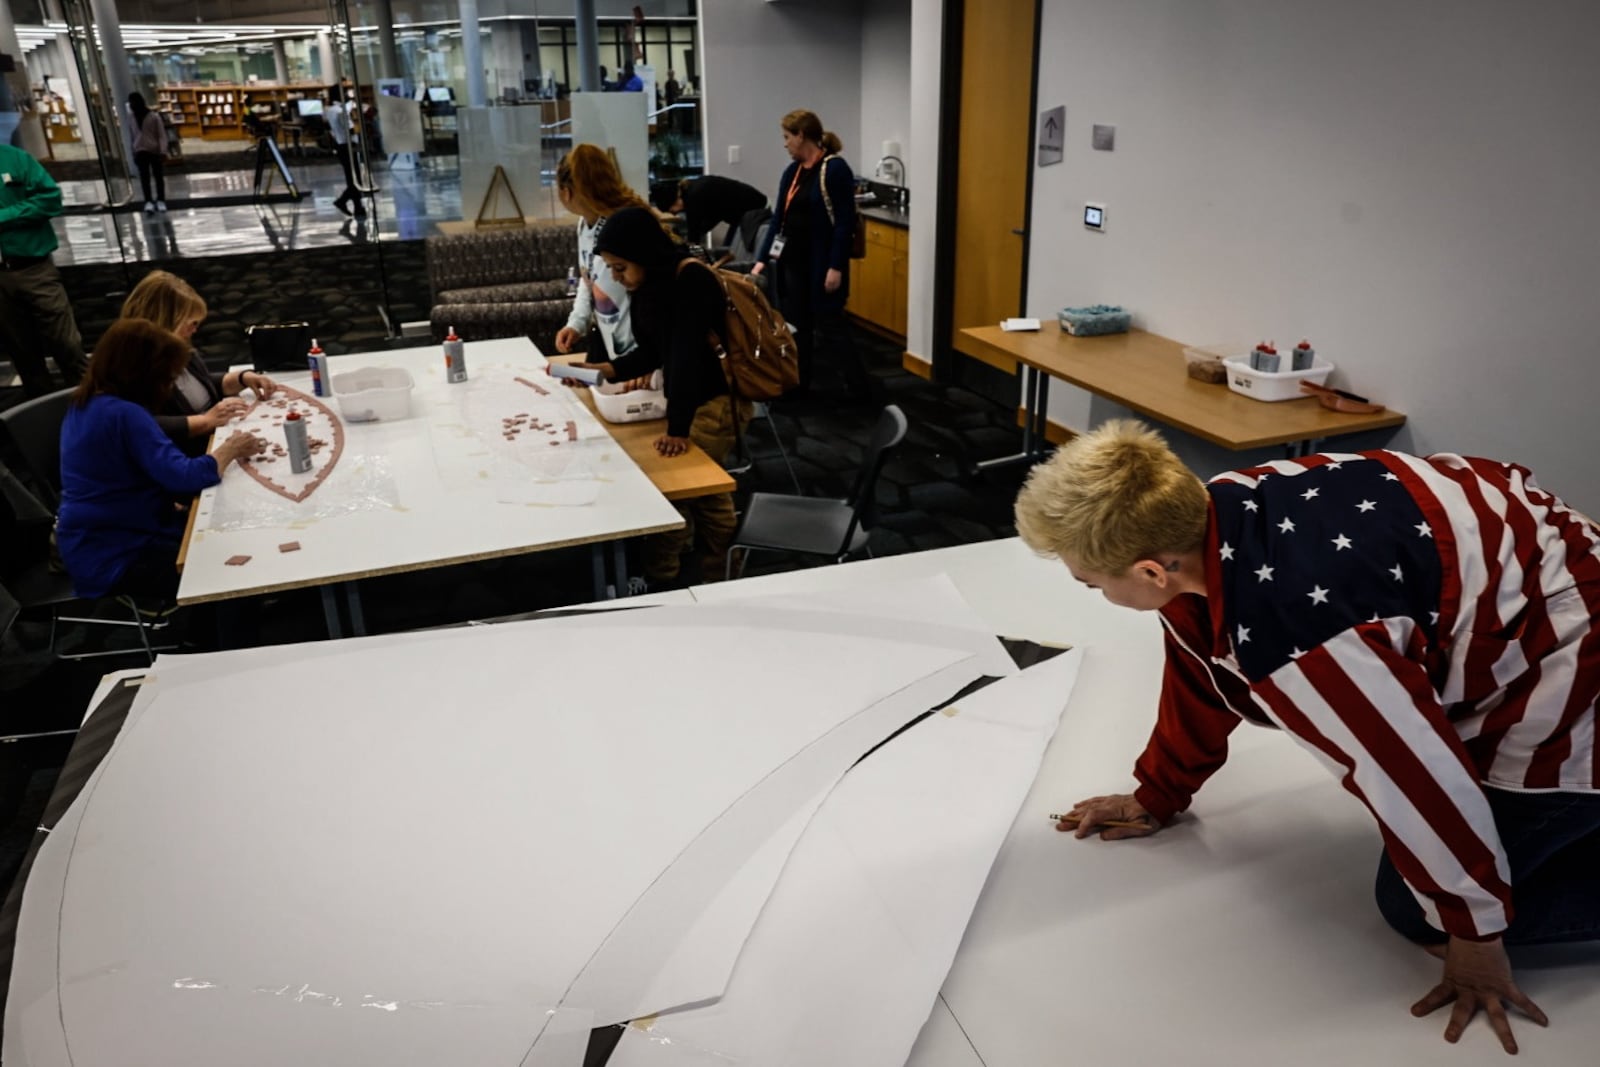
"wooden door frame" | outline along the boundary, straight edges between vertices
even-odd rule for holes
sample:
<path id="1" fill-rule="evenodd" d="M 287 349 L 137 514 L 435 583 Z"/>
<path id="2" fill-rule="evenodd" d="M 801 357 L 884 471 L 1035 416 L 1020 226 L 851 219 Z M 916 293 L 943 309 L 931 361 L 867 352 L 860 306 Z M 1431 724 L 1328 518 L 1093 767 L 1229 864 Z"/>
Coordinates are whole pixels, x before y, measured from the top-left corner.
<path id="1" fill-rule="evenodd" d="M 960 126 L 965 18 L 969 0 L 945 0 L 943 7 L 939 109 L 940 142 L 937 161 L 936 234 L 934 257 L 934 310 L 931 360 L 934 381 L 953 381 L 960 356 L 953 347 L 957 201 L 960 151 Z M 1027 297 L 1031 251 L 1032 199 L 1035 173 L 1040 47 L 1043 0 L 1034 0 L 1028 142 L 1023 220 L 1021 279 L 1016 314 L 1024 314 Z"/>

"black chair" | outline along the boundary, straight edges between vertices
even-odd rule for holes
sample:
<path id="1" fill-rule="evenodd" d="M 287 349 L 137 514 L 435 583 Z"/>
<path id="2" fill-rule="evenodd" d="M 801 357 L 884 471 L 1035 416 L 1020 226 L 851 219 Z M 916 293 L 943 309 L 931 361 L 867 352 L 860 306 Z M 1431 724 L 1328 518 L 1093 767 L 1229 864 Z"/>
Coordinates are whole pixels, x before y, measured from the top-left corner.
<path id="1" fill-rule="evenodd" d="M 803 491 L 769 404 L 764 402 L 751 402 L 752 411 L 751 426 L 758 419 L 764 418 L 794 487 L 795 495 L 802 495 Z M 738 434 L 734 451 L 728 456 L 723 465 L 728 472 L 735 475 L 741 475 L 753 469 L 758 458 L 750 447 L 748 435 L 749 425 Z"/>
<path id="2" fill-rule="evenodd" d="M 51 655 L 72 660 L 141 653 L 153 664 L 156 649 L 151 642 L 151 634 L 165 628 L 172 605 L 160 605 L 147 609 L 131 596 L 106 597 L 128 614 L 122 618 L 103 618 L 86 612 L 96 601 L 77 597 L 69 576 L 52 567 L 50 537 L 55 508 L 36 500 L 24 500 L 25 508 L 15 506 L 26 491 L 20 485 L 8 484 L 6 492 L 0 492 L 0 574 L 10 599 L 18 604 L 18 613 L 49 610 L 51 622 L 48 648 Z M 59 504 L 60 480 L 60 426 L 71 390 L 63 390 L 0 413 L 0 420 L 35 484 L 50 488 Z M 63 655 L 56 651 L 58 631 L 62 622 L 108 627 L 118 631 L 134 626 L 140 639 L 139 646 Z M 44 518 L 19 519 L 19 514 Z M 53 427 L 47 416 L 55 411 Z M 66 613 L 82 609 L 86 614 Z"/>
<path id="3" fill-rule="evenodd" d="M 22 403 L 0 413 L 0 425 L 26 466 L 27 471 L 52 514 L 60 501 L 60 430 L 70 404 L 72 389 L 64 389 Z"/>
<path id="4" fill-rule="evenodd" d="M 253 369 L 262 373 L 274 371 L 303 370 L 307 368 L 307 356 L 312 340 L 311 326 L 304 321 L 296 322 L 250 325 L 245 331 L 252 355 Z"/>
<path id="5" fill-rule="evenodd" d="M 889 453 L 903 441 L 909 424 L 900 408 L 891 404 L 880 413 L 850 497 L 844 500 L 762 493 L 753 494 L 729 552 L 725 575 L 734 578 L 734 549 L 743 548 L 738 569 L 740 575 L 751 551 L 775 551 L 827 557 L 839 563 L 856 551 L 868 550 L 869 529 L 876 516 L 875 487 Z"/>
<path id="6" fill-rule="evenodd" d="M 11 497 L 0 493 L 0 558 L 3 562 L 0 616 L 8 616 L 0 630 L 0 638 L 20 615 L 35 611 L 50 611 L 50 654 L 61 659 L 97 659 L 102 656 L 132 656 L 139 653 L 154 665 L 156 651 L 167 651 L 177 645 L 157 647 L 149 639 L 165 627 L 167 611 L 145 611 L 133 597 L 106 597 L 126 614 L 122 617 L 102 617 L 95 614 L 65 614 L 69 611 L 86 611 L 100 601 L 84 600 L 72 591 L 72 578 L 50 566 L 50 530 L 35 523 L 19 522 Z M 55 643 L 62 622 L 99 625 L 122 633 L 131 626 L 139 636 L 139 644 L 123 648 L 104 648 L 86 653 L 59 653 Z"/>

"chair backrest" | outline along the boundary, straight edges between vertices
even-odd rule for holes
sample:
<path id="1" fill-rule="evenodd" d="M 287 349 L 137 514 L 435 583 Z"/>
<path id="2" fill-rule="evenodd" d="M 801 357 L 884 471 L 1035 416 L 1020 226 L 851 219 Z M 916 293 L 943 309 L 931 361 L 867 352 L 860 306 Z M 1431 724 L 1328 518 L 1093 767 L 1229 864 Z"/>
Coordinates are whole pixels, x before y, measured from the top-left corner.
<path id="1" fill-rule="evenodd" d="M 4 639 L 16 618 L 20 615 L 22 605 L 0 584 L 0 642 Z"/>
<path id="2" fill-rule="evenodd" d="M 60 437 L 62 424 L 70 404 L 72 389 L 65 389 L 23 402 L 0 413 L 0 423 L 26 467 L 26 471 L 37 490 L 46 496 L 45 503 L 53 509 L 59 504 L 61 483 L 60 462 Z"/>
<path id="3" fill-rule="evenodd" d="M 876 486 L 889 454 L 903 441 L 908 429 L 908 419 L 897 405 L 889 405 L 880 413 L 851 493 L 852 516 L 846 530 L 837 555 L 842 555 L 848 550 L 857 529 L 870 527 L 877 520 Z"/>
<path id="4" fill-rule="evenodd" d="M 259 372 L 306 369 L 312 335 L 310 323 L 300 322 L 254 324 L 246 328 L 245 333 L 250 348 L 254 369 Z"/>

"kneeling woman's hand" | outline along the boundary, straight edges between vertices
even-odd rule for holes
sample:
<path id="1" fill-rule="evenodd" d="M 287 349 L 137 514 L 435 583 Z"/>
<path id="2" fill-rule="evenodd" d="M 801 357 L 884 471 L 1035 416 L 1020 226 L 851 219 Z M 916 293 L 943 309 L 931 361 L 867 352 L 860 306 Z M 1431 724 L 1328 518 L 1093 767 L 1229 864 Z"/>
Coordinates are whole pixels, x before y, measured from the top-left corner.
<path id="1" fill-rule="evenodd" d="M 660 436 L 654 443 L 655 450 L 662 456 L 673 457 L 686 453 L 690 445 L 690 438 L 674 436 L 669 434 Z"/>
<path id="2" fill-rule="evenodd" d="M 236 432 L 218 446 L 212 453 L 218 467 L 219 474 L 229 463 L 244 457 L 260 454 L 266 450 L 267 444 L 265 440 L 252 434 L 241 432 Z"/>
<path id="3" fill-rule="evenodd" d="M 218 402 L 198 418 L 199 433 L 209 433 L 221 428 L 234 418 L 244 413 L 249 406 L 245 401 L 237 397 L 228 397 Z M 195 421 L 190 421 L 191 428 L 195 427 Z"/>

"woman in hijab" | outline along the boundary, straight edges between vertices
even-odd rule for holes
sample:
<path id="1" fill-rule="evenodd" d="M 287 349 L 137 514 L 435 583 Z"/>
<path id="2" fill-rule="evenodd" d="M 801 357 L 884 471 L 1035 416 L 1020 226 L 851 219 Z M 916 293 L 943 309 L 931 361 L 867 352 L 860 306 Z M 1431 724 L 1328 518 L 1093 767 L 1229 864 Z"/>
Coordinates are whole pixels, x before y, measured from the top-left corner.
<path id="1" fill-rule="evenodd" d="M 720 464 L 732 449 L 749 414 L 748 403 L 739 402 L 737 415 L 719 359 L 708 338 L 726 331 L 727 298 L 713 270 L 665 232 L 656 216 L 646 208 L 626 208 L 612 215 L 596 236 L 595 249 L 614 280 L 628 291 L 636 348 L 608 362 L 587 364 L 611 380 L 630 380 L 661 370 L 667 403 L 667 432 L 654 443 L 657 452 L 666 457 L 682 456 L 693 442 Z M 720 494 L 677 503 L 689 526 L 685 530 L 655 536 L 646 540 L 645 575 L 653 585 L 678 582 L 681 553 L 689 548 L 697 531 L 702 545 L 702 580 L 714 581 L 724 573 L 725 556 L 738 526 L 732 494 Z"/>

